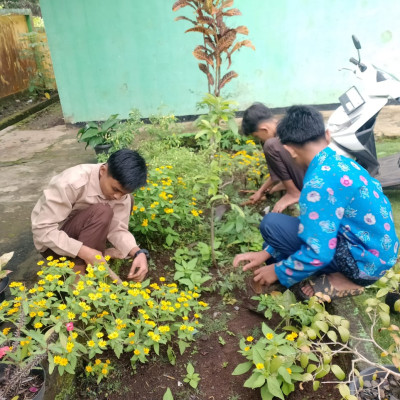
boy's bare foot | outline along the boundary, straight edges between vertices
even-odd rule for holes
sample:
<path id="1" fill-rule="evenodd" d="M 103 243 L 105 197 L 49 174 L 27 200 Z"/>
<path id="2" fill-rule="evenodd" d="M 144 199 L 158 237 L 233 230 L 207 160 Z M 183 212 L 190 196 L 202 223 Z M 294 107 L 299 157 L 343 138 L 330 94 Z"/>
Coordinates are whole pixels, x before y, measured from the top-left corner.
<path id="1" fill-rule="evenodd" d="M 327 275 L 330 285 L 338 291 L 360 289 L 364 288 L 356 284 L 347 278 L 341 273 L 338 272 Z M 308 297 L 312 297 L 315 293 L 313 287 L 309 284 L 305 284 L 301 289 L 304 294 Z"/>

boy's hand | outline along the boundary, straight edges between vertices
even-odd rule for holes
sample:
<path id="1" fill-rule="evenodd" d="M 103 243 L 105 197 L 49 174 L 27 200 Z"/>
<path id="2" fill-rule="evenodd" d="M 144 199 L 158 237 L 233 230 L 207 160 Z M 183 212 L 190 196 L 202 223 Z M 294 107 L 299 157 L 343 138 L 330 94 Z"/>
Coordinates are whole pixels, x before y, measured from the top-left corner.
<path id="1" fill-rule="evenodd" d="M 254 271 L 254 281 L 260 283 L 261 285 L 265 285 L 268 286 L 272 284 L 278 280 L 278 278 L 275 272 L 275 264 L 272 264 L 265 266 L 258 269 Z"/>
<path id="2" fill-rule="evenodd" d="M 141 253 L 134 258 L 130 271 L 127 277 L 127 279 L 136 281 L 137 282 L 142 282 L 146 275 L 148 271 L 148 267 L 147 258 L 145 254 Z"/>
<path id="3" fill-rule="evenodd" d="M 249 197 L 249 202 L 250 200 L 252 204 L 254 204 L 258 202 L 262 199 L 263 195 L 263 194 L 262 190 L 260 193 L 260 191 L 256 191 L 253 195 Z"/>
<path id="4" fill-rule="evenodd" d="M 233 263 L 233 267 L 238 267 L 240 263 L 248 261 L 248 263 L 243 266 L 243 271 L 247 271 L 248 270 L 259 266 L 267 260 L 270 256 L 270 254 L 263 250 L 262 251 L 256 252 L 251 252 L 240 254 L 235 256 Z"/>

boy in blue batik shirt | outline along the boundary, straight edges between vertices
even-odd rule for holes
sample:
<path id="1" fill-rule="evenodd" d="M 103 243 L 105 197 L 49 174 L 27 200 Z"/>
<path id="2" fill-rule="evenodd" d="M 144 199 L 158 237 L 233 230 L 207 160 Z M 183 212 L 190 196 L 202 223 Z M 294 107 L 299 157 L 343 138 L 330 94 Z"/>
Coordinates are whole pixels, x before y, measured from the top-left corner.
<path id="1" fill-rule="evenodd" d="M 399 243 L 395 230 L 391 206 L 378 181 L 370 176 L 367 171 L 354 161 L 338 154 L 328 147 L 330 136 L 325 130 L 322 115 L 312 107 L 302 106 L 292 106 L 278 125 L 277 132 L 281 142 L 298 164 L 307 168 L 299 201 L 300 211 L 300 218 L 274 213 L 267 214 L 261 223 L 260 230 L 265 242 L 264 249 L 259 252 L 244 253 L 236 256 L 234 260 L 235 266 L 247 261 L 242 270 L 247 270 L 258 267 L 254 272 L 254 281 L 267 286 L 277 281 L 288 287 L 300 282 L 298 293 L 301 298 L 308 298 L 318 292 L 328 295 L 332 298 L 358 294 L 378 279 L 396 263 Z M 260 267 L 265 262 L 269 265 Z"/>

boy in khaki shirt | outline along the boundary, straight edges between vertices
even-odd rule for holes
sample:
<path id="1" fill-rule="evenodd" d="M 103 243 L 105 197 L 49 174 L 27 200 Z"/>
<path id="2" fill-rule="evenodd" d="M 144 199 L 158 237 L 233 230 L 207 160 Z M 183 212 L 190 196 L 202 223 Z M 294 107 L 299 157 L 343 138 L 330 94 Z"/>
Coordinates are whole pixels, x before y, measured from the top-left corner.
<path id="1" fill-rule="evenodd" d="M 137 152 L 125 148 L 112 154 L 106 164 L 83 164 L 68 169 L 53 178 L 34 208 L 31 215 L 33 239 L 36 248 L 45 256 L 67 256 L 75 262 L 75 272 L 84 273 L 87 264 L 94 264 L 97 260 L 95 255 L 101 255 L 102 259 L 107 254 L 114 258 L 134 257 L 128 278 L 137 281 L 142 281 L 148 270 L 147 260 L 148 254 L 147 250 L 139 248 L 134 237 L 128 230 L 129 220 L 132 207 L 132 200 L 130 193 L 146 184 L 147 176 L 147 169 L 145 161 Z M 113 249 L 106 249 L 107 239 L 113 245 Z"/>

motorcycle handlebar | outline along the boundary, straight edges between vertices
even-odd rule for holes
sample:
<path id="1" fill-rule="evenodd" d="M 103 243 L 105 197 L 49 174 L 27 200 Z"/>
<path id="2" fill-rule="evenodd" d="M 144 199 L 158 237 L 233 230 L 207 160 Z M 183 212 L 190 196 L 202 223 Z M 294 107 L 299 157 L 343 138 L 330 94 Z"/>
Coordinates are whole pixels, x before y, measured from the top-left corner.
<path id="1" fill-rule="evenodd" d="M 352 57 L 348 60 L 355 65 L 357 65 L 360 63 L 353 57 Z"/>

